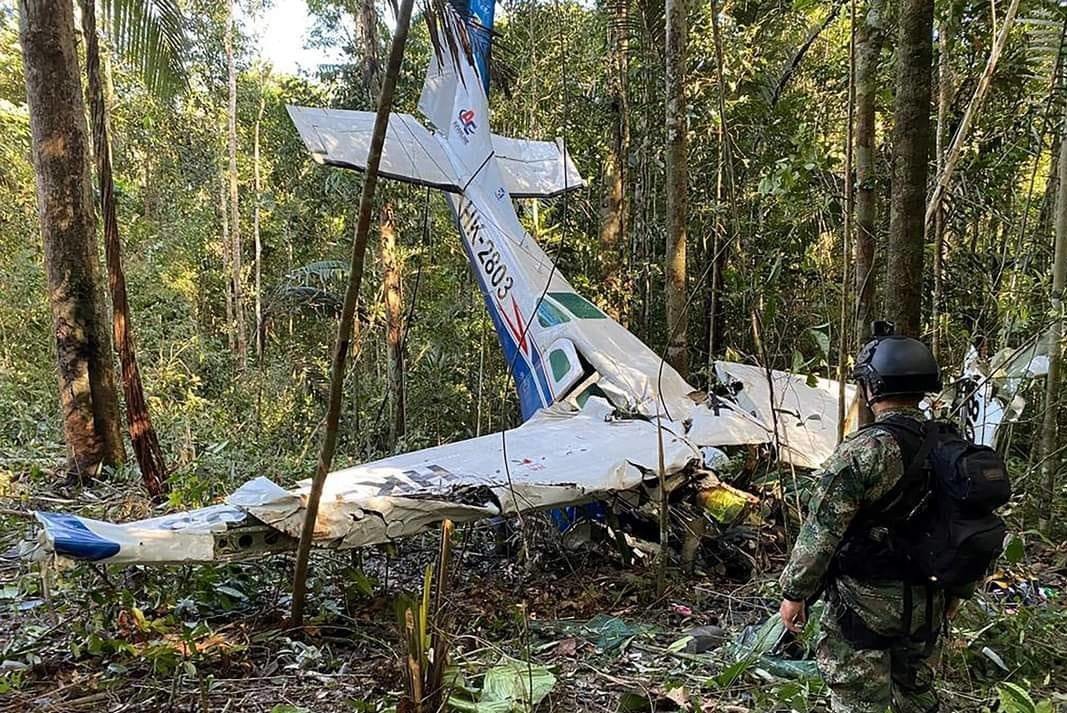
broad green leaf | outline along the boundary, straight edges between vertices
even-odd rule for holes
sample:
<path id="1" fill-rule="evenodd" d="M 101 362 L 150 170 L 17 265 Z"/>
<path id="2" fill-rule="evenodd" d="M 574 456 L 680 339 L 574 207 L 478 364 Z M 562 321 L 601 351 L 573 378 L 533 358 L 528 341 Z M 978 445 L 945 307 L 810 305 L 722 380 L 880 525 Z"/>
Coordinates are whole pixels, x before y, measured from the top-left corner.
<path id="1" fill-rule="evenodd" d="M 1003 713 L 1037 713 L 1037 709 L 1034 702 L 1029 694 L 1026 690 L 1014 683 L 1002 683 L 997 688 Z"/>
<path id="2" fill-rule="evenodd" d="M 1025 555 L 1025 545 L 1022 537 L 1013 534 L 1009 536 L 1004 551 L 1004 559 L 1009 563 L 1014 564 L 1020 562 Z"/>

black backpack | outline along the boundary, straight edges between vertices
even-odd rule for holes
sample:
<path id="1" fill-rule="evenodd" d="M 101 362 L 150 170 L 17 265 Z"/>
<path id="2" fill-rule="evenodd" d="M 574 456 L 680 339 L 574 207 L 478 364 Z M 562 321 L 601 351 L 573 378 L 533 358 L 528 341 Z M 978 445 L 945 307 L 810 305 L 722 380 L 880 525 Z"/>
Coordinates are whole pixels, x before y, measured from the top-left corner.
<path id="1" fill-rule="evenodd" d="M 904 416 L 893 416 L 864 428 L 886 428 L 899 444 L 905 466 L 904 476 L 888 493 L 854 521 L 845 536 L 838 558 L 838 571 L 861 579 L 901 581 L 946 588 L 970 584 L 981 580 L 995 559 L 1000 555 L 1006 532 L 1004 521 L 994 512 L 1012 496 L 1005 462 L 994 449 L 967 441 L 953 424 L 942 422 L 920 422 Z"/>

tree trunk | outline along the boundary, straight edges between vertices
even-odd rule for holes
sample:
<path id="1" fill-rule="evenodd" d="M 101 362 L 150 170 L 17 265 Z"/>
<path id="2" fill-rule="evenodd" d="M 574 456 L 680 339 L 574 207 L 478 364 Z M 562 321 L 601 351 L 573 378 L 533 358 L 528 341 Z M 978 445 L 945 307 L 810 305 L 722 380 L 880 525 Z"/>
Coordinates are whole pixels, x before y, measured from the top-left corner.
<path id="1" fill-rule="evenodd" d="M 687 152 L 687 116 L 685 95 L 687 24 L 686 0 L 666 0 L 666 186 L 666 252 L 665 259 L 666 321 L 668 333 L 667 360 L 684 378 L 688 376 L 687 324 L 685 312 L 686 298 L 686 263 L 688 187 Z"/>
<path id="2" fill-rule="evenodd" d="M 368 106 L 373 106 L 378 96 L 380 89 L 380 82 L 381 66 L 378 54 L 379 45 L 378 34 L 378 18 L 375 5 L 375 0 L 359 0 L 357 23 L 358 36 L 362 52 L 361 61 L 361 77 L 364 88 L 367 94 Z"/>
<path id="3" fill-rule="evenodd" d="M 897 66 L 894 108 L 893 168 L 887 281 L 894 299 L 888 301 L 888 311 L 900 334 L 917 337 L 921 332 L 924 232 L 924 217 L 930 141 L 930 120 L 933 0 L 903 0 L 900 10 L 896 57 Z"/>
<path id="4" fill-rule="evenodd" d="M 1039 529 L 1044 533 L 1049 533 L 1057 500 L 1057 488 L 1059 471 L 1064 459 L 1060 449 L 1058 433 L 1062 405 L 1060 400 L 1064 329 L 1064 290 L 1067 283 L 1067 132 L 1061 132 L 1058 165 L 1058 183 L 1056 197 L 1055 246 L 1051 296 L 1051 316 L 1053 320 L 1049 335 L 1049 367 L 1046 379 L 1045 407 L 1042 425 L 1041 449 L 1042 479 L 1044 485 L 1043 504 L 1039 521 Z"/>
<path id="5" fill-rule="evenodd" d="M 939 50 L 937 72 L 938 96 L 937 117 L 935 133 L 935 160 L 938 176 L 943 173 L 945 161 L 945 133 L 947 129 L 948 115 L 954 96 L 954 83 L 951 66 L 951 53 L 954 29 L 951 4 L 949 5 L 949 16 L 939 25 Z M 942 337 L 943 330 L 941 310 L 943 298 L 944 216 L 943 207 L 939 198 L 935 209 L 933 231 L 933 289 L 932 312 L 932 336 L 931 345 L 935 359 L 942 360 Z"/>
<path id="6" fill-rule="evenodd" d="M 228 0 L 228 9 L 225 38 L 225 49 L 227 60 L 228 84 L 228 134 L 230 231 L 232 240 L 231 261 L 235 325 L 234 327 L 238 369 L 243 369 L 247 362 L 247 338 L 244 321 L 242 275 L 242 251 L 238 188 L 236 112 L 237 89 L 234 50 L 234 0 Z"/>
<path id="7" fill-rule="evenodd" d="M 225 282 L 225 315 L 226 319 L 225 330 L 229 350 L 234 350 L 236 346 L 234 331 L 234 312 L 231 263 L 232 255 L 232 245 L 229 235 L 229 206 L 226 183 L 226 171 L 220 163 L 218 177 L 218 202 L 221 233 L 221 252 Z"/>
<path id="8" fill-rule="evenodd" d="M 124 458 L 113 364 L 112 346 L 106 319 L 92 205 L 84 106 L 75 41 L 72 3 L 20 0 L 20 43 L 24 60 L 40 227 L 44 246 L 47 278 L 57 350 L 59 389 L 65 436 L 70 452 L 70 473 L 79 476 L 92 476 L 101 464 L 120 464 Z"/>
<path id="9" fill-rule="evenodd" d="M 849 266 L 853 240 L 855 211 L 855 181 L 854 177 L 856 80 L 857 0 L 851 0 L 849 18 L 849 65 L 847 91 L 845 156 L 844 173 L 844 213 L 842 243 L 842 267 L 839 322 L 839 342 L 837 372 L 838 386 L 838 407 L 837 434 L 838 442 L 842 441 L 845 434 L 848 406 L 846 398 L 846 367 L 849 357 L 849 321 L 852 301 Z"/>
<path id="10" fill-rule="evenodd" d="M 877 230 L 876 119 L 876 104 L 880 58 L 884 37 L 884 0 L 869 0 L 862 20 L 856 26 L 856 64 L 855 68 L 856 106 L 855 151 L 856 184 L 854 262 L 855 323 L 854 330 L 856 343 L 863 346 L 871 337 L 870 324 L 874 316 L 878 273 L 875 265 Z M 870 423 L 874 417 L 864 402 L 860 408 L 859 418 L 861 424 Z"/>
<path id="11" fill-rule="evenodd" d="M 710 377 L 713 372 L 715 358 L 722 352 L 724 343 L 723 274 L 726 264 L 726 258 L 738 226 L 735 183 L 733 168 L 731 137 L 726 109 L 726 93 L 724 57 L 719 19 L 720 6 L 713 0 L 710 7 L 715 59 L 715 75 L 718 86 L 717 103 L 719 116 L 718 137 L 718 150 L 716 177 L 716 218 L 710 258 L 713 262 L 708 287 L 708 347 L 707 370 Z"/>
<path id="12" fill-rule="evenodd" d="M 382 206 L 380 215 L 379 242 L 386 324 L 386 362 L 388 421 L 388 448 L 393 449 L 405 432 L 406 416 L 406 374 L 403 289 L 403 264 L 398 252 L 395 218 L 392 204 L 387 201 Z M 361 72 L 369 106 L 374 103 L 381 85 L 378 32 L 378 21 L 374 0 L 360 0 L 357 16 L 358 35 L 361 43 Z"/>
<path id="13" fill-rule="evenodd" d="M 855 285 L 856 301 L 856 322 L 855 327 L 858 343 L 862 345 L 870 338 L 870 323 L 874 314 L 877 274 L 875 266 L 877 231 L 876 150 L 876 103 L 880 57 L 884 36 L 882 0 L 870 0 L 863 21 L 857 25 L 856 46 L 856 118 L 855 151 L 857 192 L 856 197 Z"/>
<path id="14" fill-rule="evenodd" d="M 152 424 L 145 397 L 137 360 L 122 260 L 111 164 L 108 116 L 100 67 L 99 41 L 96 30 L 94 0 L 81 0 L 82 25 L 86 43 L 86 56 L 92 127 L 93 151 L 95 157 L 99 187 L 101 215 L 103 219 L 108 281 L 112 304 L 112 329 L 115 347 L 120 361 L 127 422 L 132 445 L 145 487 L 153 497 L 158 498 L 167 492 L 166 468 L 157 435 Z"/>
<path id="15" fill-rule="evenodd" d="M 260 154 L 260 130 L 265 108 L 265 97 L 262 93 L 264 89 L 261 81 L 260 92 L 260 101 L 254 131 L 253 163 L 255 200 L 253 218 L 253 226 L 255 253 L 255 313 L 256 355 L 258 359 L 262 358 L 264 350 L 265 331 L 263 321 L 261 276 L 262 278 L 262 247 L 260 229 L 261 187 Z"/>
<path id="16" fill-rule="evenodd" d="M 628 246 L 626 240 L 628 226 L 627 173 L 630 139 L 628 91 L 629 44 L 628 0 L 612 0 L 612 14 L 608 28 L 608 80 L 610 88 L 610 112 L 612 128 L 612 139 L 606 166 L 604 192 L 601 204 L 600 239 L 600 265 L 606 300 L 606 311 L 615 319 L 625 323 L 629 281 L 624 274 L 624 252 Z"/>
<path id="17" fill-rule="evenodd" d="M 1004 17 L 999 32 L 994 28 L 995 37 L 983 72 L 980 77 L 974 93 L 965 110 L 946 155 L 943 168 L 940 172 L 925 211 L 925 222 L 930 225 L 936 210 L 940 205 L 944 191 L 950 183 L 960 156 L 964 142 L 968 139 L 971 126 L 989 90 L 996 67 L 1006 45 L 1019 7 L 1020 0 L 1011 0 Z"/>
<path id="18" fill-rule="evenodd" d="M 361 285 L 372 210 L 382 152 L 395 90 L 408 33 L 413 0 L 400 0 L 389 58 L 379 97 L 359 206 L 358 221 L 351 252 L 349 273 L 331 366 L 330 395 L 323 442 L 308 498 L 298 546 L 293 585 L 292 622 L 293 627 L 302 627 L 308 560 L 324 483 L 331 466 L 336 446 L 344 377 L 357 300 Z"/>
<path id="19" fill-rule="evenodd" d="M 389 429 L 389 449 L 394 448 L 398 439 L 405 434 L 405 363 L 404 344 L 405 340 L 402 283 L 402 261 L 398 251 L 393 210 L 391 204 L 385 203 L 382 208 L 380 219 L 380 239 L 386 324 L 387 373 Z"/>

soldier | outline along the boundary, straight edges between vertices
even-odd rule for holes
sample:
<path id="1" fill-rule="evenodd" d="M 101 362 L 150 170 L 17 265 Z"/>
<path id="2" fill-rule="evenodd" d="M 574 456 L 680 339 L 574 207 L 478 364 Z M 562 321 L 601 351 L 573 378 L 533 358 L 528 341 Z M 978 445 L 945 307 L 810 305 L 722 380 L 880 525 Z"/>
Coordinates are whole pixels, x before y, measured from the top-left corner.
<path id="1" fill-rule="evenodd" d="M 923 501 L 922 488 L 903 487 L 913 481 L 910 461 L 930 452 L 922 442 L 924 417 L 918 405 L 925 394 L 941 390 L 940 370 L 928 348 L 916 339 L 891 335 L 892 326 L 876 328 L 876 337 L 861 350 L 853 375 L 875 416 L 875 423 L 848 436 L 823 466 L 820 482 L 788 563 L 780 579 L 783 592 L 780 614 L 787 629 L 797 633 L 806 622 L 806 604 L 823 592 L 826 602 L 816 653 L 820 671 L 830 691 L 834 713 L 928 713 L 939 710 L 932 661 L 941 624 L 954 614 L 963 591 L 947 591 L 912 582 L 885 546 L 874 546 L 871 539 L 891 541 L 887 534 Z"/>

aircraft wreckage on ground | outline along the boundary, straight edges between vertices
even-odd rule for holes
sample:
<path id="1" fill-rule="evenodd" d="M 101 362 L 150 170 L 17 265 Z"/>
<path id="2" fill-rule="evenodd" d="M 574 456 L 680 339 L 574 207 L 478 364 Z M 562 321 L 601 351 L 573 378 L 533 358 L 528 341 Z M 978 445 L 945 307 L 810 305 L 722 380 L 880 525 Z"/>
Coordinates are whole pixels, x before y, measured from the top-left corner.
<path id="1" fill-rule="evenodd" d="M 431 130 L 406 113 L 391 115 L 380 170 L 384 177 L 441 189 L 455 214 L 461 240 L 515 381 L 524 423 L 507 431 L 382 459 L 333 472 L 327 477 L 315 528 L 314 545 L 329 548 L 353 548 L 388 542 L 430 529 L 445 519 L 462 522 L 597 501 L 631 505 L 658 499 L 660 462 L 669 488 L 698 480 L 701 487 L 718 487 L 711 462 L 723 447 L 773 444 L 780 461 L 805 469 L 817 468 L 837 444 L 838 383 L 724 361 L 714 365 L 719 382 L 734 385 L 732 398 L 700 393 L 644 343 L 576 292 L 518 219 L 512 198 L 552 198 L 585 185 L 562 143 L 499 137 L 488 130 L 486 41 L 471 34 L 472 53 L 432 53 L 419 105 Z M 304 518 L 310 480 L 288 490 L 261 476 L 242 485 L 220 505 L 124 524 L 112 524 L 68 514 L 37 512 L 43 530 L 32 557 L 127 563 L 186 563 L 228 560 L 294 549 Z M 374 121 L 374 113 L 290 106 L 290 117 L 315 160 L 327 166 L 364 170 Z M 845 389 L 850 420 L 854 420 L 855 387 Z M 471 28 L 453 19 L 460 34 Z"/>

